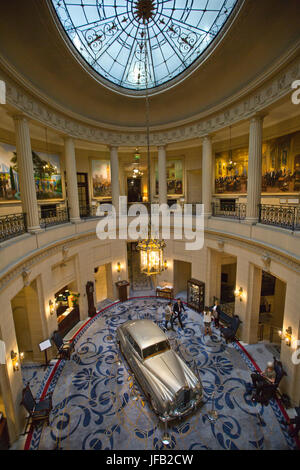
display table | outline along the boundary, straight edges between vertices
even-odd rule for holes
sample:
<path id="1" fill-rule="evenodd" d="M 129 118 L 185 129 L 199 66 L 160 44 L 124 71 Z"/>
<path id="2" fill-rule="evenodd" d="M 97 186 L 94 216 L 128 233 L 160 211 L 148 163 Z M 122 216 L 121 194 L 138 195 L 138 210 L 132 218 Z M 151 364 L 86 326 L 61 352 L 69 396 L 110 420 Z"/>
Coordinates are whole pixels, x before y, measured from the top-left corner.
<path id="1" fill-rule="evenodd" d="M 7 419 L 3 417 L 0 422 L 0 450 L 5 450 L 9 449 L 9 437 L 8 432 Z"/>
<path id="2" fill-rule="evenodd" d="M 62 337 L 64 337 L 80 320 L 79 306 L 75 306 L 75 307 L 66 309 L 64 313 L 63 313 L 57 317 L 58 325 L 58 329 Z"/>
<path id="3" fill-rule="evenodd" d="M 118 296 L 120 301 L 122 302 L 127 301 L 128 297 L 127 291 L 127 287 L 131 284 L 128 281 L 124 280 L 122 281 L 120 281 L 116 282 L 116 286 L 118 290 Z"/>
<path id="4" fill-rule="evenodd" d="M 156 289 L 156 297 L 165 298 L 172 300 L 174 297 L 174 288 L 170 285 L 165 285 L 163 286 L 157 286 Z"/>

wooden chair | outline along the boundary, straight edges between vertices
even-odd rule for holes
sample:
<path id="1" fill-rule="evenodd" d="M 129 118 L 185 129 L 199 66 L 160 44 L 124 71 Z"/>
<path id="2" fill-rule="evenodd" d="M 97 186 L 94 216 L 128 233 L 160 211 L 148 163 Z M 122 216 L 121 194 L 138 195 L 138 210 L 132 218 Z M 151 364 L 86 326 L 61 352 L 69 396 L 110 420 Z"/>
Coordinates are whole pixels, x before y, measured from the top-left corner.
<path id="1" fill-rule="evenodd" d="M 26 386 L 22 392 L 22 398 L 21 405 L 23 405 L 29 414 L 27 418 L 24 435 L 27 431 L 27 429 L 29 424 L 34 426 L 46 421 L 47 425 L 49 425 L 49 416 L 52 409 L 52 394 L 48 394 L 41 400 L 37 402 L 33 396 L 28 382 Z"/>
<path id="2" fill-rule="evenodd" d="M 59 357 L 61 359 L 65 359 L 69 360 L 73 351 L 74 351 L 74 346 L 72 341 L 64 341 L 59 332 L 60 331 L 55 331 L 52 336 L 52 338 L 51 338 L 55 345 L 58 351 Z"/>

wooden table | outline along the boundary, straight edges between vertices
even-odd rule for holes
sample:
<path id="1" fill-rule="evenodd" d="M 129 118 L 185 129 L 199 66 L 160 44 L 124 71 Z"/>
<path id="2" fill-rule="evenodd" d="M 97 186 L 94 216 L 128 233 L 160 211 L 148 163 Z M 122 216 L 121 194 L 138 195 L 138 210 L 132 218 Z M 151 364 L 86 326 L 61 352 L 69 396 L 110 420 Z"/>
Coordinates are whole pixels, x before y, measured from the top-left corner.
<path id="1" fill-rule="evenodd" d="M 161 288 L 157 287 L 156 290 L 156 297 L 165 298 L 172 300 L 174 297 L 174 290 L 173 288 L 169 288 L 165 287 Z"/>
<path id="2" fill-rule="evenodd" d="M 118 296 L 120 301 L 123 302 L 127 301 L 128 297 L 127 292 L 127 287 L 130 285 L 128 281 L 125 280 L 121 281 L 115 282 L 118 289 Z"/>

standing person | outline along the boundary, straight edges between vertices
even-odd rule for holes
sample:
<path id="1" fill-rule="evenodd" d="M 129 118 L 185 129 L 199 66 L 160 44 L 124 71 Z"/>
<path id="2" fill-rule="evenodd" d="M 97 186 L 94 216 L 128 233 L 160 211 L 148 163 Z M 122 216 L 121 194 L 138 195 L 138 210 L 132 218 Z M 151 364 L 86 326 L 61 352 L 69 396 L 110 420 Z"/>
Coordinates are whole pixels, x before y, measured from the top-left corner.
<path id="1" fill-rule="evenodd" d="M 213 318 L 212 313 L 209 308 L 210 307 L 205 307 L 203 314 L 204 314 L 204 323 L 205 329 L 204 336 L 208 334 L 211 336 L 212 336 L 211 323 Z"/>
<path id="2" fill-rule="evenodd" d="M 165 328 L 168 329 L 168 324 L 170 321 L 171 327 L 171 329 L 174 330 L 173 325 L 173 315 L 172 302 L 168 302 L 167 307 L 166 305 L 165 316 Z"/>
<path id="3" fill-rule="evenodd" d="M 186 310 L 180 298 L 179 297 L 174 305 L 173 309 L 174 315 L 174 319 L 177 318 L 178 318 L 180 325 L 183 331 L 183 329 L 184 329 L 181 317 L 182 311 L 184 311 Z"/>
<path id="4" fill-rule="evenodd" d="M 214 317 L 214 323 L 216 328 L 219 328 L 219 321 L 221 309 L 219 303 L 220 302 L 216 299 L 214 303 L 214 305 L 212 309 L 213 319 Z"/>

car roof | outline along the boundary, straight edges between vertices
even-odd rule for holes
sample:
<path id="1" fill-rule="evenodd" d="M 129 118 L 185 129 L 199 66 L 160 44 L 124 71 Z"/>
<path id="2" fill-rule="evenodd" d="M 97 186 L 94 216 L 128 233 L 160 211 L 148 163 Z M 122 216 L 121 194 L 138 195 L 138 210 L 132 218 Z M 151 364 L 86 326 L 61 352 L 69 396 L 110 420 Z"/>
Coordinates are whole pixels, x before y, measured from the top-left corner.
<path id="1" fill-rule="evenodd" d="M 126 324 L 126 328 L 127 330 L 138 345 L 142 350 L 152 345 L 162 341 L 165 341 L 167 338 L 163 331 L 160 328 L 160 327 L 150 320 L 143 319 L 139 320 L 131 321 Z"/>

